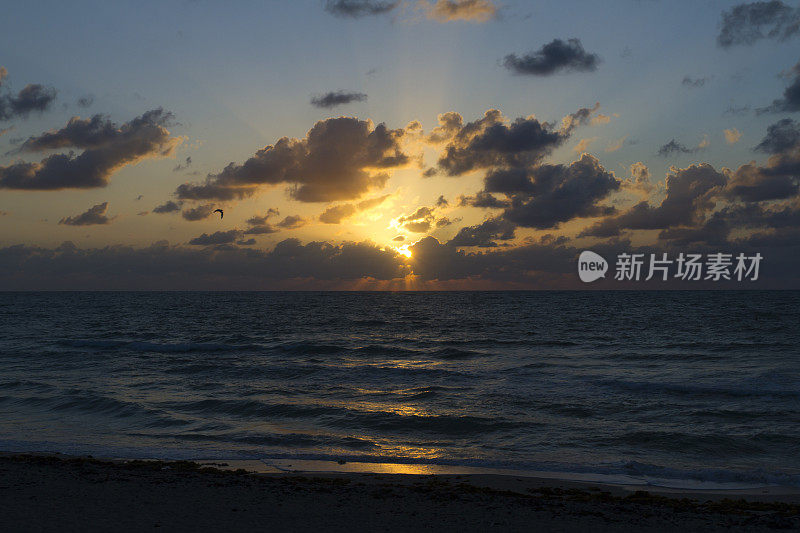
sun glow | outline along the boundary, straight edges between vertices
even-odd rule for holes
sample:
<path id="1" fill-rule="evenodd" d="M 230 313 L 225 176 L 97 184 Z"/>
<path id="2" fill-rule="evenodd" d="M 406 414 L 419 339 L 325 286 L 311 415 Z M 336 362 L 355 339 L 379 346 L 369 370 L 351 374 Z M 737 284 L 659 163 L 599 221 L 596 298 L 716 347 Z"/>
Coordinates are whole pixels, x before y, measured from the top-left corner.
<path id="1" fill-rule="evenodd" d="M 410 258 L 412 257 L 412 253 L 410 249 L 409 250 L 409 245 L 405 245 L 395 248 L 398 253 L 406 257 L 406 258 Z"/>

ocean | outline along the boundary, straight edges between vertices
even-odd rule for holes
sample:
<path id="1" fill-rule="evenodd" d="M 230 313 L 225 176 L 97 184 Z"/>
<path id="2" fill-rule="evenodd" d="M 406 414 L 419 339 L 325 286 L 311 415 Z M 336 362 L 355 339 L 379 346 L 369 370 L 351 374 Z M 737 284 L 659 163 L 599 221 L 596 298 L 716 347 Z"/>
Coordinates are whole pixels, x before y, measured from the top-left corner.
<path id="1" fill-rule="evenodd" d="M 740 485 L 779 484 L 800 486 L 800 292 L 711 291 L 589 292 L 328 292 L 0 293 L 0 451 L 47 451 L 111 457 L 211 459 L 306 459 L 467 466 L 580 474 L 625 475 L 664 484 L 688 482 Z"/>

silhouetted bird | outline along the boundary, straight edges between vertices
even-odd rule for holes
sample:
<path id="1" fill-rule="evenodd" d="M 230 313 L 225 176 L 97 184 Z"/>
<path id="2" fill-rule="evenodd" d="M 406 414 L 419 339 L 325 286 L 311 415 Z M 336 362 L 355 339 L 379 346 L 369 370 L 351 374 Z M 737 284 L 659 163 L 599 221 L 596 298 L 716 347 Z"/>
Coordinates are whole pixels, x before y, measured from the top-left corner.
<path id="1" fill-rule="evenodd" d="M 216 209 L 212 212 L 219 212 L 220 214 L 220 215 L 221 220 L 224 216 L 223 210 L 221 209 Z"/>

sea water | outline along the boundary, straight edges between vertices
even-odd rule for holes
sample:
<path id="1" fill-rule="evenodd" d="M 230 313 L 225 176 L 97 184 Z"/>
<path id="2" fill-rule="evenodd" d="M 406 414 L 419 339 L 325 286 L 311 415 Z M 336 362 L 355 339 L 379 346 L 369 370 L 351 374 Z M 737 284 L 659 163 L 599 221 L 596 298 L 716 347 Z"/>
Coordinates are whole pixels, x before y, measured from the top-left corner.
<path id="1" fill-rule="evenodd" d="M 800 486 L 800 293 L 796 292 L 639 292 L 350 292 L 0 293 L 0 451 L 51 451 L 119 457 L 322 460 L 445 465 L 632 476 L 644 479 Z"/>

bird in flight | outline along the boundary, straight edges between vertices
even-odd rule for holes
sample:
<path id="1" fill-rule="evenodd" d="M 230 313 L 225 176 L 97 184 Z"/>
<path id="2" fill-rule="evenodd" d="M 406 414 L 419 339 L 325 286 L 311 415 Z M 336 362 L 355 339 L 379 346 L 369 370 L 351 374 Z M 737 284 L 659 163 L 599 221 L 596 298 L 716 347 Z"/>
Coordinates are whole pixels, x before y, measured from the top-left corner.
<path id="1" fill-rule="evenodd" d="M 224 216 L 223 210 L 221 209 L 216 209 L 213 211 L 214 213 L 219 212 L 220 214 L 220 215 L 221 220 Z"/>

